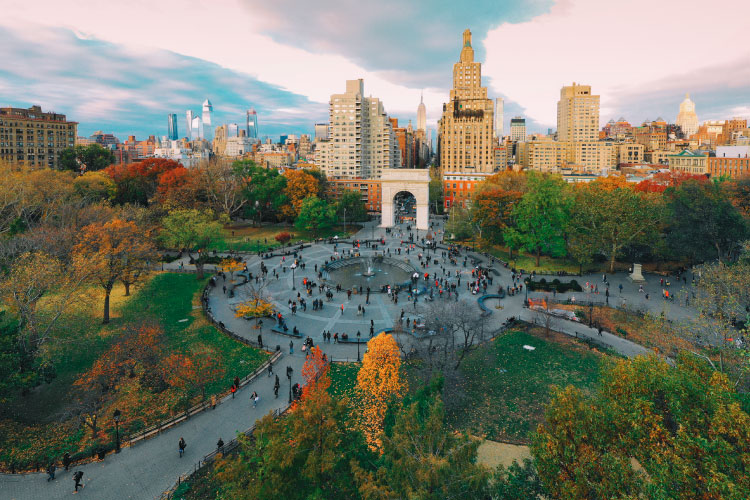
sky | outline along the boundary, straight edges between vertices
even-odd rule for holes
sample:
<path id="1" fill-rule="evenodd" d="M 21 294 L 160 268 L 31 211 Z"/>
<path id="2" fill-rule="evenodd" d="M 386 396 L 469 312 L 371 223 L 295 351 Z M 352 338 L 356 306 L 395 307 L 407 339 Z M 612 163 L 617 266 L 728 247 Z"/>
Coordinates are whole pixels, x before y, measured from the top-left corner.
<path id="1" fill-rule="evenodd" d="M 86 136 L 97 130 L 128 136 L 166 135 L 168 113 L 177 113 L 180 136 L 185 134 L 185 111 L 191 109 L 198 114 L 206 97 L 214 104 L 213 124 L 244 123 L 246 109 L 257 109 L 260 135 L 275 138 L 284 133 L 312 133 L 314 123 L 327 122 L 329 95 L 344 92 L 346 79 L 364 78 L 365 94 L 380 98 L 390 116 L 415 123 L 421 93 L 427 108 L 428 127 L 435 128 L 451 85 L 452 66 L 459 58 L 463 29 L 472 29 L 475 60 L 482 62 L 483 82 L 492 98 L 505 98 L 505 133 L 512 116 L 524 116 L 532 133 L 554 128 L 560 88 L 573 82 L 591 85 L 593 93 L 601 96 L 601 123 L 623 116 L 633 124 L 661 117 L 673 122 L 686 92 L 691 94 L 700 120 L 750 117 L 750 46 L 747 26 L 750 4 L 747 0 L 543 0 L 475 0 L 469 3 L 443 0 L 382 0 L 366 3 L 350 0 L 161 0 L 157 2 L 141 0 L 0 0 L 0 106 L 28 107 L 34 104 L 65 114 L 79 124 L 79 135 Z"/>

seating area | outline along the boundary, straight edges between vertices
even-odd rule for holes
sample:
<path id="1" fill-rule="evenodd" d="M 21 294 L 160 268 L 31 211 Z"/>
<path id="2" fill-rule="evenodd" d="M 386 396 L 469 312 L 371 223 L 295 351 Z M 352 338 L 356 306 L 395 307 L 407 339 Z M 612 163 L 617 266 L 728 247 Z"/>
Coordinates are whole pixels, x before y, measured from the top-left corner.
<path id="1" fill-rule="evenodd" d="M 486 306 L 484 302 L 489 299 L 501 299 L 505 298 L 505 292 L 501 290 L 501 293 L 497 294 L 487 294 L 483 295 L 477 299 L 478 304 L 482 312 L 482 316 L 489 316 L 493 311 Z"/>

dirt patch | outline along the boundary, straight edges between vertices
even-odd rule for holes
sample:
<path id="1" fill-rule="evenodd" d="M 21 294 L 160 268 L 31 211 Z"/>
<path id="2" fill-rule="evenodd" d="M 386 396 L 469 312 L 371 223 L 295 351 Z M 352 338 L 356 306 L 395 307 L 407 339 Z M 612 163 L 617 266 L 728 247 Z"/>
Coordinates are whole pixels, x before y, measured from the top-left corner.
<path id="1" fill-rule="evenodd" d="M 479 463 L 493 469 L 500 465 L 508 467 L 515 461 L 521 463 L 525 459 L 531 459 L 531 454 L 528 446 L 505 443 L 487 440 L 484 440 L 478 449 L 478 454 L 477 459 Z"/>

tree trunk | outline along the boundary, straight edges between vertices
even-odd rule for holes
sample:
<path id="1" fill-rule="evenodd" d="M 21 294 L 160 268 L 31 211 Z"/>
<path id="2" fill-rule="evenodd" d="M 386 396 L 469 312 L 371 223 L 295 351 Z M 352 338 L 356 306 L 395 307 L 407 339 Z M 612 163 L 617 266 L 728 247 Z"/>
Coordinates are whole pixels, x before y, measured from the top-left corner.
<path id="1" fill-rule="evenodd" d="M 536 258 L 536 265 L 538 268 L 540 264 L 541 248 L 540 246 L 537 247 Z"/>
<path id="2" fill-rule="evenodd" d="M 609 271 L 610 273 L 614 273 L 615 259 L 615 252 L 613 251 L 611 256 L 610 263 L 610 267 Z"/>
<path id="3" fill-rule="evenodd" d="M 125 296 L 130 296 L 130 282 L 126 281 L 123 282 L 123 283 L 125 287 Z"/>
<path id="4" fill-rule="evenodd" d="M 107 287 L 109 288 L 105 288 L 105 294 L 103 312 L 103 324 L 108 324 L 110 320 L 110 299 L 111 287 Z"/>
<path id="5" fill-rule="evenodd" d="M 204 264 L 196 259 L 195 264 L 197 272 L 197 279 L 203 279 L 204 275 Z"/>

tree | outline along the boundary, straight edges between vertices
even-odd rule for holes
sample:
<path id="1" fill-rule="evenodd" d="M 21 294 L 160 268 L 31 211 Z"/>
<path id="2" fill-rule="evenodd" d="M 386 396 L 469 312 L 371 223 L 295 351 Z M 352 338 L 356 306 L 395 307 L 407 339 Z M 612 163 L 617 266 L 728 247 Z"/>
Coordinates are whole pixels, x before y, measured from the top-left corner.
<path id="1" fill-rule="evenodd" d="M 347 189 L 342 192 L 336 205 L 336 213 L 339 218 L 344 217 L 346 221 L 357 222 L 367 220 L 367 213 L 364 201 L 362 199 L 362 195 L 359 190 L 351 189 Z"/>
<path id="2" fill-rule="evenodd" d="M 513 500 L 524 499 L 535 500 L 539 498 L 549 498 L 548 494 L 543 486 L 533 463 L 530 459 L 524 459 L 522 465 L 515 461 L 506 469 L 504 466 L 500 465 L 493 475 L 490 481 L 490 489 L 492 500 Z"/>
<path id="3" fill-rule="evenodd" d="M 74 260 L 76 267 L 100 285 L 104 292 L 103 324 L 109 323 L 110 317 L 109 305 L 111 292 L 116 281 L 122 278 L 125 274 L 141 267 L 145 261 L 152 259 L 154 254 L 153 246 L 140 229 L 132 222 L 119 219 L 114 219 L 105 223 L 94 223 L 83 228 L 80 242 L 74 248 Z"/>
<path id="4" fill-rule="evenodd" d="M 614 272 L 615 261 L 618 254 L 624 247 L 631 245 L 648 245 L 656 240 L 659 236 L 660 221 L 663 220 L 664 211 L 652 195 L 639 194 L 626 184 L 619 185 L 597 180 L 578 187 L 574 193 L 575 202 L 572 209 L 570 219 L 570 231 L 577 241 L 588 240 L 595 253 L 600 253 L 609 257 L 609 271 Z M 582 255 L 577 258 L 582 265 Z M 584 244 L 579 244 L 578 249 L 584 248 Z"/>
<path id="5" fill-rule="evenodd" d="M 450 210 L 449 216 L 445 225 L 445 232 L 460 241 L 472 237 L 473 233 L 470 214 L 468 210 L 454 205 Z"/>
<path id="6" fill-rule="evenodd" d="M 246 195 L 252 176 L 252 167 L 246 162 L 238 161 L 231 164 L 221 160 L 212 160 L 199 167 L 198 174 L 199 182 L 205 194 L 210 208 L 217 214 L 225 214 L 231 218 L 236 217 L 250 201 Z"/>
<path id="7" fill-rule="evenodd" d="M 230 259 L 223 259 L 220 264 L 221 270 L 226 273 L 230 273 L 230 279 L 234 280 L 234 273 L 244 270 L 245 264 L 242 262 L 234 259 L 228 258 Z"/>
<path id="8" fill-rule="evenodd" d="M 97 171 L 87 171 L 73 181 L 73 187 L 76 195 L 88 202 L 110 201 L 114 196 L 116 192 L 116 187 L 113 181 L 106 173 Z"/>
<path id="9" fill-rule="evenodd" d="M 431 179 L 429 185 L 429 200 L 431 200 L 431 204 L 435 207 L 435 213 L 441 216 L 444 212 L 444 207 L 443 184 L 442 180 L 439 176 L 434 178 L 431 175 Z"/>
<path id="10" fill-rule="evenodd" d="M 528 189 L 527 177 L 526 173 L 522 171 L 507 170 L 503 170 L 491 176 L 486 180 L 486 184 L 496 186 L 504 191 L 511 191 L 525 193 Z"/>
<path id="11" fill-rule="evenodd" d="M 84 173 L 102 170 L 115 163 L 115 154 L 110 150 L 105 148 L 98 144 L 93 144 L 86 146 L 79 145 L 61 150 L 59 154 L 59 164 L 61 169 L 65 170 L 69 170 L 83 174 Z"/>
<path id="12" fill-rule="evenodd" d="M 557 391 L 547 410 L 546 422 L 540 425 L 531 447 L 539 475 L 551 498 L 572 499 L 617 498 L 747 498 L 750 493 L 750 475 L 747 468 L 747 459 L 750 448 L 750 416 L 742 410 L 725 375 L 711 371 L 704 362 L 689 354 L 678 356 L 675 368 L 654 356 L 615 361 L 605 366 L 596 392 L 589 397 L 572 387 Z M 644 472 L 638 470 L 631 464 L 635 458 Z"/>
<path id="13" fill-rule="evenodd" d="M 249 280 L 244 286 L 237 289 L 240 297 L 242 300 L 235 308 L 235 316 L 245 318 L 255 318 L 255 329 L 259 328 L 259 318 L 273 315 L 275 307 L 267 293 L 266 289 L 268 282 L 264 279 L 257 281 Z"/>
<path id="14" fill-rule="evenodd" d="M 407 388 L 407 383 L 402 377 L 400 371 L 401 361 L 399 348 L 393 337 L 385 333 L 381 333 L 368 342 L 368 351 L 363 356 L 362 364 L 357 376 L 357 388 L 361 405 L 361 423 L 369 447 L 373 450 L 381 450 L 381 434 L 387 406 L 389 402 L 402 396 Z"/>
<path id="15" fill-rule="evenodd" d="M 279 233 L 275 235 L 274 239 L 282 245 L 285 245 L 289 240 L 290 242 L 292 235 L 288 232 L 284 231 Z"/>
<path id="16" fill-rule="evenodd" d="M 367 472 L 355 466 L 355 476 L 362 498 L 366 500 L 384 500 L 394 498 L 416 498 L 426 500 L 461 499 L 470 500 L 489 497 L 488 485 L 489 471 L 476 462 L 479 441 L 447 429 L 444 423 L 444 408 L 438 395 L 429 399 L 405 404 L 403 409 L 396 416 L 394 425 L 383 435 L 383 452 L 377 472 Z"/>
<path id="17" fill-rule="evenodd" d="M 536 253 L 536 265 L 539 265 L 542 251 L 554 256 L 565 255 L 565 236 L 570 216 L 571 200 L 567 192 L 565 183 L 560 176 L 544 175 L 533 172 L 527 175 L 528 190 L 514 207 L 513 212 L 514 227 L 506 229 L 503 236 L 513 242 L 518 242 L 527 250 Z"/>
<path id="18" fill-rule="evenodd" d="M 171 170 L 183 168 L 181 164 L 174 160 L 158 158 L 150 158 L 140 162 L 128 164 L 110 166 L 105 171 L 112 179 L 116 186 L 116 191 L 112 202 L 122 205 L 130 203 L 147 207 L 156 193 L 160 176 Z"/>
<path id="19" fill-rule="evenodd" d="M 281 214 L 289 220 L 296 220 L 301 212 L 304 201 L 310 197 L 321 199 L 318 195 L 319 184 L 317 178 L 306 170 L 292 170 L 290 169 L 285 171 L 286 183 L 284 190 L 284 194 L 286 195 L 287 203 L 281 207 Z"/>
<path id="20" fill-rule="evenodd" d="M 162 243 L 167 247 L 186 251 L 195 264 L 198 279 L 202 279 L 204 275 L 204 265 L 209 257 L 207 249 L 215 242 L 222 238 L 222 224 L 214 219 L 213 214 L 209 211 L 202 211 L 195 209 L 181 210 L 172 210 L 162 221 L 162 229 L 160 236 Z"/>
<path id="21" fill-rule="evenodd" d="M 167 171 L 159 175 L 156 191 L 156 200 L 162 208 L 166 210 L 198 208 L 203 205 L 207 196 L 200 184 L 200 172 L 197 170 L 178 167 Z"/>
<path id="22" fill-rule="evenodd" d="M 741 215 L 729 200 L 723 185 L 719 183 L 703 183 L 693 180 L 689 180 L 674 188 L 666 190 L 668 220 L 667 243 L 674 252 L 688 257 L 692 263 L 715 259 L 725 259 L 739 248 L 739 243 L 744 240 L 747 234 L 747 226 Z"/>
<path id="23" fill-rule="evenodd" d="M 335 213 L 335 207 L 331 205 L 326 201 L 319 198 L 313 195 L 305 199 L 302 203 L 295 224 L 296 229 L 311 231 L 316 237 L 319 230 L 323 230 L 331 228 L 336 220 Z"/>
<path id="24" fill-rule="evenodd" d="M 512 216 L 515 205 L 520 201 L 523 194 L 519 191 L 507 191 L 494 184 L 486 183 L 480 184 L 473 197 L 470 213 L 474 224 L 482 235 L 491 242 L 498 244 L 503 242 L 503 233 L 512 225 Z"/>
<path id="25" fill-rule="evenodd" d="M 278 170 L 274 169 L 265 168 L 255 165 L 252 161 L 243 162 L 247 171 L 248 181 L 244 186 L 244 195 L 249 202 L 245 205 L 245 211 L 247 215 L 255 220 L 259 226 L 266 214 L 275 213 L 283 206 L 287 199 L 284 193 L 287 181 L 286 177 L 279 174 Z"/>
<path id="26" fill-rule="evenodd" d="M 206 398 L 206 387 L 210 384 L 223 377 L 225 371 L 222 365 L 220 354 L 212 349 L 206 348 L 186 354 L 176 353 L 166 358 L 164 362 L 164 376 L 170 385 L 183 389 L 182 402 L 186 410 L 193 396 L 200 395 L 202 401 Z"/>

